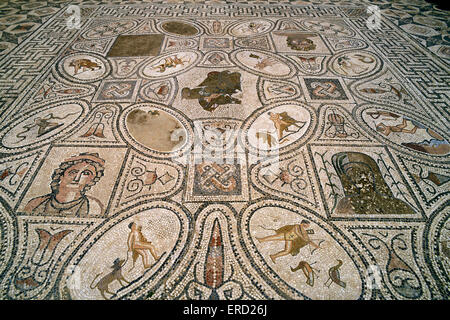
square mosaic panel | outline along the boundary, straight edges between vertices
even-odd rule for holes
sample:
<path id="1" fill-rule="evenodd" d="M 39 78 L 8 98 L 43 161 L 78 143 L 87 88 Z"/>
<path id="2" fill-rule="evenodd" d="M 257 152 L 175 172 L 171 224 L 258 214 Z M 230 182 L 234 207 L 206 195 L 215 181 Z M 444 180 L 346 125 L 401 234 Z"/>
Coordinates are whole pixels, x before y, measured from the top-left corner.
<path id="1" fill-rule="evenodd" d="M 442 300 L 450 298 L 450 200 L 449 69 L 448 14 L 421 0 L 374 3 L 370 1 L 153 1 L 71 1 L 59 0 L 35 2 L 15 1 L 0 2 L 0 299 L 16 300 L 127 300 L 305 300 Z"/>
<path id="2" fill-rule="evenodd" d="M 310 78 L 304 77 L 299 80 L 304 86 L 305 91 L 305 95 L 308 100 L 312 102 L 330 102 L 334 101 L 341 102 L 353 102 L 350 93 L 345 89 L 346 87 L 339 78 Z"/>
<path id="3" fill-rule="evenodd" d="M 104 80 L 100 86 L 94 98 L 94 102 L 134 102 L 136 99 L 137 91 L 138 91 L 141 80 Z"/>
<path id="4" fill-rule="evenodd" d="M 164 35 L 158 34 L 154 34 L 150 35 L 121 35 L 117 37 L 115 41 L 107 55 L 109 57 L 118 57 L 141 56 L 155 56 L 159 54 L 162 43 L 164 39 Z"/>

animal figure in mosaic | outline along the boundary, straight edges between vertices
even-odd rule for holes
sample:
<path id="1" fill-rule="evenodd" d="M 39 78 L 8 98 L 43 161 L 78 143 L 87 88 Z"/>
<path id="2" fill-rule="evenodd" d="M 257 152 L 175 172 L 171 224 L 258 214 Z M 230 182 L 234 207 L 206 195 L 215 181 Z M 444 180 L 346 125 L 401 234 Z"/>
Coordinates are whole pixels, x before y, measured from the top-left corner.
<path id="1" fill-rule="evenodd" d="M 250 53 L 249 56 L 250 58 L 258 60 L 258 62 L 253 66 L 257 69 L 260 70 L 264 70 L 265 68 L 273 66 L 279 63 L 275 58 L 271 57 L 261 57 L 253 53 Z"/>
<path id="2" fill-rule="evenodd" d="M 39 137 L 52 131 L 63 125 L 65 123 L 61 122 L 51 121 L 52 120 L 63 120 L 72 115 L 74 115 L 77 113 L 69 113 L 64 116 L 60 117 L 53 115 L 53 113 L 50 113 L 42 117 L 35 118 L 32 124 L 28 124 L 24 125 L 24 130 L 16 134 L 16 137 L 19 138 L 18 143 L 28 138 L 27 137 L 26 134 L 34 128 L 38 128 L 36 137 Z"/>
<path id="3" fill-rule="evenodd" d="M 264 237 L 255 237 L 260 243 L 270 241 L 285 241 L 285 246 L 284 250 L 274 254 L 270 254 L 270 258 L 274 264 L 277 258 L 291 254 L 292 256 L 296 256 L 299 253 L 300 249 L 308 245 L 312 246 L 316 249 L 320 249 L 320 241 L 317 245 L 309 236 L 309 234 L 314 234 L 314 230 L 307 230 L 310 226 L 310 222 L 306 220 L 302 220 L 300 224 L 288 225 L 282 227 L 277 229 L 273 229 L 276 234 Z"/>
<path id="4" fill-rule="evenodd" d="M 281 140 L 286 138 L 289 134 L 295 133 L 302 129 L 306 122 L 300 121 L 293 118 L 289 116 L 287 112 L 277 113 L 273 113 L 269 112 L 270 119 L 273 123 L 276 129 L 277 135 L 278 135 L 278 139 L 280 143 L 285 142 Z M 293 126 L 297 128 L 297 130 L 290 130 L 289 128 Z M 285 133 L 289 133 L 286 136 Z"/>
<path id="5" fill-rule="evenodd" d="M 219 105 L 234 104 L 241 104 L 241 101 L 231 95 L 241 92 L 241 75 L 237 72 L 224 71 L 220 72 L 216 71 L 208 72 L 207 78 L 196 87 L 192 89 L 188 88 L 183 88 L 181 92 L 182 99 L 197 99 L 202 108 L 207 111 L 214 111 Z"/>
<path id="6" fill-rule="evenodd" d="M 280 63 L 279 62 L 277 59 L 276 59 L 272 57 L 261 57 L 253 53 L 252 53 L 248 55 L 250 56 L 248 57 L 258 60 L 254 67 L 255 68 L 259 70 L 264 70 L 265 68 L 274 66 Z"/>
<path id="7" fill-rule="evenodd" d="M 308 262 L 304 261 L 300 261 L 296 268 L 292 268 L 292 266 L 290 271 L 295 272 L 300 269 L 302 270 L 306 278 L 306 283 L 311 286 L 314 286 L 314 282 L 315 278 L 319 276 L 316 274 L 316 272 L 320 273 L 320 270 L 313 268 Z"/>
<path id="8" fill-rule="evenodd" d="M 58 168 L 53 172 L 51 185 L 52 193 L 35 198 L 29 201 L 25 207 L 24 212 L 31 214 L 60 215 L 74 217 L 86 217 L 102 215 L 104 212 L 102 203 L 94 197 L 86 195 L 86 192 L 99 181 L 104 174 L 105 161 L 96 153 L 83 153 L 73 156 L 61 162 Z"/>
<path id="9" fill-rule="evenodd" d="M 345 74 L 350 75 L 363 73 L 369 69 L 369 67 L 354 62 L 352 58 L 356 58 L 356 60 L 364 64 L 370 64 L 376 61 L 375 60 L 375 59 L 369 56 L 361 54 L 353 54 L 351 58 L 347 55 L 343 55 L 337 59 L 337 63 L 340 68 Z"/>
<path id="10" fill-rule="evenodd" d="M 262 59 L 255 64 L 255 68 L 261 70 L 262 70 L 270 66 L 273 66 L 277 64 L 278 63 L 274 58 L 270 57 L 267 57 Z"/>
<path id="11" fill-rule="evenodd" d="M 342 281 L 341 282 L 340 272 L 339 270 L 343 264 L 342 260 L 337 259 L 338 263 L 338 264 L 330 268 L 328 272 L 329 277 L 325 283 L 324 284 L 325 286 L 330 287 L 332 283 L 334 283 L 344 288 L 346 287 L 346 283 Z"/>
<path id="12" fill-rule="evenodd" d="M 169 39 L 167 47 L 177 47 L 175 46 L 183 47 L 187 47 L 189 46 L 191 42 L 188 40 L 180 40 L 176 41 L 170 40 Z"/>
<path id="13" fill-rule="evenodd" d="M 186 63 L 190 63 L 190 59 L 186 61 L 176 55 L 172 56 L 174 57 L 168 57 L 164 59 L 164 62 L 154 67 L 154 69 L 158 69 L 158 72 L 162 73 L 166 71 L 168 67 L 169 68 L 173 68 L 177 66 L 178 65 L 183 65 Z"/>
<path id="14" fill-rule="evenodd" d="M 402 118 L 402 123 L 394 126 L 390 126 L 386 125 L 382 122 L 378 123 L 376 128 L 378 132 L 382 133 L 386 136 L 388 136 L 392 133 L 396 132 L 401 133 L 407 133 L 414 134 L 419 129 L 426 129 L 429 134 L 435 138 L 440 138 L 441 139 L 443 138 L 433 131 L 425 127 L 419 123 L 415 121 L 405 117 Z M 386 120 L 387 118 L 396 119 L 400 118 L 400 116 L 394 113 L 390 112 L 380 111 L 370 112 L 368 114 L 375 118 L 374 116 L 384 116 Z"/>
<path id="15" fill-rule="evenodd" d="M 53 98 L 58 94 L 66 95 L 73 94 L 79 94 L 83 92 L 84 91 L 83 89 L 73 88 L 65 88 L 55 84 L 47 85 L 49 84 L 44 84 L 41 89 L 40 88 L 35 97 L 36 102 L 37 101 L 41 101 L 44 99 L 49 98 Z"/>
<path id="16" fill-rule="evenodd" d="M 264 31 L 264 24 L 260 23 L 251 22 L 246 26 L 244 26 L 240 27 L 241 31 L 247 33 L 252 34 L 256 34 L 260 32 Z"/>
<path id="17" fill-rule="evenodd" d="M 407 203 L 402 200 L 395 198 L 392 192 L 384 179 L 382 174 L 377 164 L 371 157 L 359 152 L 340 152 L 332 156 L 332 163 L 341 182 L 344 190 L 345 196 L 339 200 L 336 209 L 336 213 L 357 214 L 414 214 L 413 210 Z"/>
<path id="18" fill-rule="evenodd" d="M 81 68 L 83 73 L 84 72 L 89 69 L 89 70 L 93 71 L 97 68 L 101 70 L 102 66 L 95 62 L 94 62 L 89 59 L 74 59 L 76 60 L 72 60 L 69 64 L 69 67 L 73 67 L 74 75 L 77 75 Z"/>
<path id="19" fill-rule="evenodd" d="M 407 99 L 408 98 L 408 94 L 407 92 L 401 85 L 397 84 L 394 87 L 394 84 L 388 83 L 380 83 L 379 82 L 378 87 L 373 87 L 363 88 L 359 90 L 362 92 L 370 95 L 377 94 L 384 94 L 393 93 L 395 97 L 397 97 L 399 101 L 403 99 Z"/>
<path id="20" fill-rule="evenodd" d="M 104 299 L 108 300 L 109 299 L 105 296 L 105 292 L 113 295 L 116 293 L 109 291 L 109 286 L 112 282 L 117 281 L 123 286 L 124 284 L 121 282 L 123 281 L 127 284 L 131 283 L 126 280 L 122 274 L 122 268 L 126 263 L 125 259 L 116 258 L 113 264 L 112 268 L 113 270 L 98 281 L 98 283 L 94 286 L 92 286 L 95 281 L 101 274 L 97 274 L 91 283 L 89 288 L 93 289 L 97 288 Z"/>
<path id="21" fill-rule="evenodd" d="M 38 133 L 37 137 L 38 137 L 55 129 L 62 125 L 62 123 L 52 122 L 47 119 L 41 118 L 36 118 L 35 121 L 35 123 L 38 128 Z"/>

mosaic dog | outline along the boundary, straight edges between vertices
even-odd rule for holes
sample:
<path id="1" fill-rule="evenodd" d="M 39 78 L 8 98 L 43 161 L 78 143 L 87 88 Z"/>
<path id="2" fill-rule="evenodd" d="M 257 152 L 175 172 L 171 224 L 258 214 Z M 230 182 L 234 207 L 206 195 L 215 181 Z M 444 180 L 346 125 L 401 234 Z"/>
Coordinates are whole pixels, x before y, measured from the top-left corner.
<path id="1" fill-rule="evenodd" d="M 122 286 L 122 279 L 125 283 L 129 284 L 129 282 L 123 277 L 122 272 L 122 266 L 126 263 L 125 259 L 121 259 L 117 258 L 113 263 L 113 266 L 111 267 L 113 270 L 102 278 L 100 280 L 95 286 L 91 286 L 98 277 L 99 277 L 101 273 L 96 276 L 91 283 L 90 288 L 93 289 L 98 288 L 103 298 L 108 300 L 109 299 L 105 296 L 105 292 L 114 295 L 114 293 L 109 290 L 109 286 L 113 281 L 117 280 Z"/>

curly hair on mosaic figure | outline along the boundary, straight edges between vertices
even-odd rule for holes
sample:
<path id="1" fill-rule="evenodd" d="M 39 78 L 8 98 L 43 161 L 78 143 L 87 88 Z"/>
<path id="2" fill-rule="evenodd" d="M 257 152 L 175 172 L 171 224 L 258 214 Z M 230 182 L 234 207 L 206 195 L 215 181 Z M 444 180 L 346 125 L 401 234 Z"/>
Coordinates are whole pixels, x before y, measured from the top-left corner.
<path id="1" fill-rule="evenodd" d="M 101 179 L 104 175 L 104 166 L 98 162 L 85 158 L 81 159 L 75 160 L 68 160 L 61 162 L 58 168 L 53 171 L 52 177 L 52 181 L 50 185 L 53 192 L 56 193 L 59 191 L 59 187 L 61 180 L 61 178 L 64 174 L 66 170 L 75 165 L 80 163 L 85 162 L 95 167 L 96 171 L 96 175 L 94 179 L 81 190 L 81 194 L 84 194 Z M 78 156 L 90 155 L 94 155 L 94 154 L 82 153 Z M 95 154 L 97 156 L 99 154 Z"/>

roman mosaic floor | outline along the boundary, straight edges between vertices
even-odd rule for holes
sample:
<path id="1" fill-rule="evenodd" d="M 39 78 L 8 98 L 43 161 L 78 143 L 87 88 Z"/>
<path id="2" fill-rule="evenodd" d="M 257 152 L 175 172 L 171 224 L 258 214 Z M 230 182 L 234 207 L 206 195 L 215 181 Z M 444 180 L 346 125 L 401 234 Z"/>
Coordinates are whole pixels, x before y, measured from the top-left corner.
<path id="1" fill-rule="evenodd" d="M 382 1 L 196 1 L 9 1 L 0 2 L 0 299 L 263 299 L 389 299 L 450 299 L 450 194 L 449 75 L 450 50 L 448 32 L 449 13 L 421 0 Z"/>

